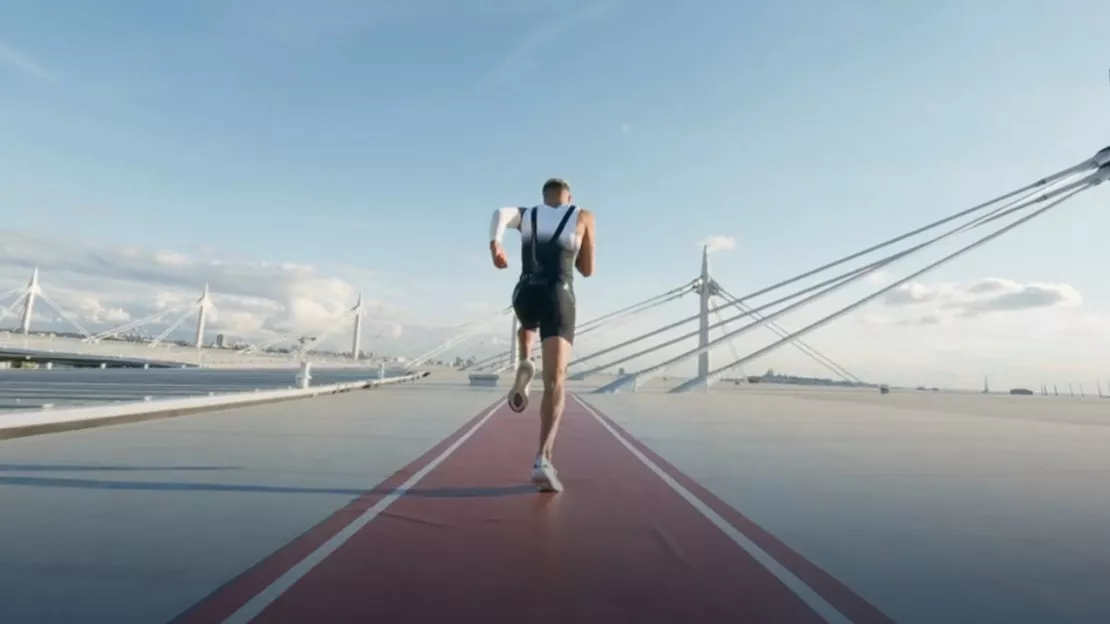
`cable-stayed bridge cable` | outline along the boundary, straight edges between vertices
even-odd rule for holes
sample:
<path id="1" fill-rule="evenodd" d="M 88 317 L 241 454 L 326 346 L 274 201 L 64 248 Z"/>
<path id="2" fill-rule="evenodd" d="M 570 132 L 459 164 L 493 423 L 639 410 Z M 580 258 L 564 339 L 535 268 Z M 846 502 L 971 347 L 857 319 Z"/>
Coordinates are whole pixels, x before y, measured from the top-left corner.
<path id="1" fill-rule="evenodd" d="M 771 352 L 795 337 L 799 337 L 820 327 L 904 284 L 970 251 L 1035 218 L 1040 216 L 1078 194 L 1110 178 L 1110 168 L 1098 175 L 1097 181 L 1083 181 L 1079 187 L 1069 189 L 1058 198 L 1033 212 L 971 243 L 911 274 L 841 309 L 797 331 L 790 337 L 778 341 L 726 366 L 710 371 L 708 380 L 692 379 L 674 388 L 670 392 L 684 392 L 700 386 L 704 383 L 712 383 L 724 370 L 747 362 Z M 637 376 L 659 371 L 682 360 L 675 358 L 667 362 L 637 374 Z M 696 349 L 692 354 L 685 354 L 679 357 L 691 357 L 701 351 Z M 747 326 L 736 332 L 746 331 Z"/>
<path id="2" fill-rule="evenodd" d="M 620 312 L 625 312 L 622 318 L 611 314 L 603 321 L 592 325 L 580 331 L 576 331 L 576 345 L 580 345 L 582 336 L 587 335 L 598 329 L 610 326 L 615 323 L 626 321 L 637 315 L 655 308 L 686 295 L 690 292 L 688 286 L 662 299 L 654 302 L 649 305 L 638 308 L 634 310 L 630 307 Z M 501 372 L 511 367 L 515 363 L 509 362 L 492 372 Z M 532 344 L 533 352 L 541 347 L 538 337 Z"/>
<path id="3" fill-rule="evenodd" d="M 696 280 L 692 281 L 626 307 L 590 320 L 580 325 L 576 331 L 577 336 L 588 334 L 617 320 L 622 316 L 626 319 L 674 300 L 687 294 Z M 497 353 L 465 366 L 461 370 L 473 369 L 479 371 L 501 364 L 501 360 L 508 357 L 508 353 Z M 537 337 L 532 346 L 533 350 L 539 348 L 539 340 Z M 512 365 L 511 361 L 508 365 Z"/>
<path id="4" fill-rule="evenodd" d="M 1093 186 L 1089 184 L 1083 187 L 1069 191 L 1059 199 L 994 232 L 953 252 L 915 272 L 869 295 L 834 312 L 796 332 L 792 336 L 769 345 L 721 368 L 709 372 L 709 382 L 712 382 L 717 375 L 735 366 L 748 362 L 777 349 L 796 336 L 804 335 L 850 312 L 907 282 L 938 267 L 968 252 L 1029 221 L 1038 217 L 1078 194 L 1091 188 Z M 671 392 L 683 392 L 694 389 L 702 380 L 693 379 L 678 385 Z M 1106 176 L 1110 180 L 1110 173 Z"/>
<path id="5" fill-rule="evenodd" d="M 865 273 L 885 265 L 948 237 L 980 226 L 1017 211 L 1061 197 L 1058 201 L 1054 201 L 1048 206 L 1007 226 L 972 245 L 978 244 L 994 238 L 1001 232 L 1005 232 L 1067 199 L 1075 194 L 1102 182 L 1107 176 L 1107 165 L 1110 161 L 1110 148 L 1106 148 L 1082 164 L 1001 197 L 1006 198 L 1025 193 L 1031 189 L 1043 187 L 1049 182 L 1055 184 L 1093 167 L 1099 167 L 1098 171 L 1079 180 L 1044 193 L 1030 200 L 1019 200 L 1007 209 L 996 209 L 992 214 L 956 228 L 905 251 L 894 254 L 863 269 L 851 272 L 851 277 L 801 301 L 769 314 L 767 318 L 772 318 L 811 302 L 857 279 Z M 707 350 L 720 343 L 720 338 L 662 363 L 622 377 L 594 392 L 614 392 L 630 382 L 638 384 L 646 377 Z M 756 324 L 750 324 L 731 333 L 732 337 L 748 331 Z M 683 388 L 697 386 L 698 380 L 691 380 Z M 981 208 L 993 202 L 989 202 L 975 208 Z M 969 214 L 969 210 L 957 214 Z M 899 285 L 906 280 L 901 280 L 895 285 Z M 770 291 L 773 287 L 759 292 Z M 857 257 L 862 254 L 852 254 Z"/>
<path id="6" fill-rule="evenodd" d="M 428 351 L 414 358 L 405 365 L 406 369 L 412 368 L 420 365 L 429 359 L 474 336 L 482 333 L 484 325 L 494 319 L 512 312 L 512 306 L 500 310 L 494 314 L 456 327 L 465 331 L 452 337 Z"/>
<path id="7" fill-rule="evenodd" d="M 1014 191 L 1002 195 L 890 239 L 803 273 L 797 275 L 745 296 L 743 299 L 753 298 L 814 275 L 834 267 L 874 252 L 950 222 L 975 213 L 995 204 L 1006 201 L 1014 197 L 1039 191 L 1063 180 L 1104 164 L 1103 153 L 1110 151 L 1110 148 L 1106 148 L 1087 161 L 1060 171 Z"/>
<path id="8" fill-rule="evenodd" d="M 978 219 L 905 250 L 799 290 L 756 308 L 754 312 L 759 312 L 823 288 L 815 297 L 824 295 L 845 284 L 949 237 L 981 224 Z M 568 368 L 582 363 L 653 337 L 699 319 L 701 314 L 695 314 L 685 318 L 604 349 L 584 355 L 570 362 Z M 603 370 L 697 336 L 698 329 L 650 348 L 591 369 L 575 373 L 569 378 L 579 380 Z M 748 294 L 743 297 L 733 297 L 738 301 L 745 301 L 771 292 L 783 286 L 820 272 L 816 270 L 804 273 L 774 285 Z M 1036 191 L 1026 191 L 1020 199 L 1002 206 L 987 215 L 992 216 L 1014 208 L 1014 204 L 1024 201 Z M 732 317 L 709 326 L 709 330 L 720 327 L 727 323 L 745 318 L 746 314 Z M 861 252 L 826 265 L 822 268 L 829 268 L 865 254 Z M 717 313 L 725 308 L 734 307 L 730 302 L 709 309 L 709 313 Z M 871 251 L 888 245 L 889 241 L 867 251 Z M 982 204 L 977 208 L 982 209 L 991 204 Z M 934 226 L 928 226 L 917 231 L 923 231 Z M 966 215 L 967 211 L 963 211 L 960 215 Z M 905 237 L 890 240 L 900 240 Z"/>
<path id="9" fill-rule="evenodd" d="M 754 312 L 759 313 L 797 298 L 802 295 L 817 291 L 808 297 L 766 315 L 765 319 L 775 317 L 813 302 L 854 282 L 870 273 L 927 248 L 943 240 L 981 226 L 994 219 L 1009 215 L 1056 196 L 1060 193 L 1085 182 L 1079 181 L 1031 198 L 1037 191 L 1029 191 L 1027 186 L 1020 193 L 1012 193 L 1005 197 L 1024 196 L 997 208 L 984 216 L 958 226 L 911 247 L 779 298 L 754 308 Z M 584 372 L 576 373 L 573 378 L 578 379 L 679 343 L 698 335 L 696 330 Z M 574 364 L 622 348 L 696 320 L 700 315 L 695 315 L 627 341 L 610 348 L 579 359 Z M 743 301 L 770 292 L 779 286 L 797 280 L 791 279 L 736 299 Z M 731 317 L 721 322 L 709 325 L 709 329 L 714 329 L 728 322 L 736 321 L 752 314 L 748 312 Z M 622 385 L 625 380 L 621 378 L 600 390 Z M 735 332 L 743 333 L 759 324 L 749 324 Z M 1067 178 L 1056 177 L 1053 184 L 1058 184 Z M 982 204 L 977 208 L 981 210 L 991 204 Z M 706 349 L 695 349 L 692 353 L 697 354 Z M 811 271 L 801 275 L 813 275 L 817 271 Z M 709 312 L 733 305 L 727 304 Z M 643 373 L 630 373 L 629 378 Z M 854 254 L 848 257 L 857 257 L 863 254 Z M 965 216 L 968 211 L 959 212 Z M 835 266 L 836 262 L 825 266 Z"/>
<path id="10" fill-rule="evenodd" d="M 36 296 L 43 301 L 57 313 L 63 319 L 69 323 L 87 338 L 91 338 L 92 334 L 72 316 L 67 313 L 47 295 L 43 292 L 39 291 Z"/>
<path id="11" fill-rule="evenodd" d="M 796 339 L 791 342 L 801 352 L 849 383 L 865 384 L 862 380 L 834 361 L 800 339 Z M 759 314 L 751 312 L 750 308 L 737 299 L 726 290 L 718 285 L 719 292 L 726 297 L 738 308 L 749 313 L 757 320 L 764 320 Z M 777 335 L 783 338 L 791 338 L 793 333 L 772 321 L 765 323 L 767 328 Z M 740 357 L 733 348 L 735 360 L 740 361 Z M 733 347 L 733 343 L 729 342 L 730 347 Z M 727 334 L 727 325 L 725 329 Z"/>
<path id="12" fill-rule="evenodd" d="M 665 298 L 660 299 L 657 297 L 633 306 L 628 307 L 595 320 L 584 329 L 576 332 L 576 345 L 580 345 L 582 336 L 587 335 L 598 329 L 610 326 L 616 323 L 626 321 L 637 315 L 655 308 L 686 295 L 690 292 L 690 284 L 663 294 Z M 501 372 L 513 366 L 514 362 L 507 362 L 492 372 Z M 540 341 L 538 337 L 532 344 L 533 353 L 540 348 Z"/>

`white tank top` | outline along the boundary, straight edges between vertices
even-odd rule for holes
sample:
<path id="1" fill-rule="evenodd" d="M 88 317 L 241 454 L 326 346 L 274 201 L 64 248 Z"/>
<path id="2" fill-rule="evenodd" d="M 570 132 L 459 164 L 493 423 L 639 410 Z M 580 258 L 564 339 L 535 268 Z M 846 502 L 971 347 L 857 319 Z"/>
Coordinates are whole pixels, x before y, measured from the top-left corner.
<path id="1" fill-rule="evenodd" d="M 550 239 L 555 232 L 567 211 L 573 207 L 569 204 L 564 204 L 554 208 L 545 204 L 536 206 L 537 230 L 537 240 L 542 243 Z M 580 211 L 576 207 L 574 214 L 570 217 L 557 242 L 564 250 L 578 250 L 580 243 L 577 233 L 577 222 Z M 532 208 L 522 208 L 520 216 L 520 229 L 522 240 L 530 240 L 531 234 L 531 216 Z"/>

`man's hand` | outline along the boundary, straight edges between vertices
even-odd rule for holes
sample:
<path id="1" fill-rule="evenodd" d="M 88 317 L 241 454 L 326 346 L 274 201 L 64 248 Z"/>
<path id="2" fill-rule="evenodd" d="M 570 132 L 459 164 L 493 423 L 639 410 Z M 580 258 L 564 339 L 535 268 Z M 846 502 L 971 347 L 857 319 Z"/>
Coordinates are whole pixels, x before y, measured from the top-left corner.
<path id="1" fill-rule="evenodd" d="M 494 266 L 499 269 L 504 269 L 508 267 L 508 261 L 506 253 L 500 244 L 495 241 L 490 241 L 490 247 L 491 255 Z"/>

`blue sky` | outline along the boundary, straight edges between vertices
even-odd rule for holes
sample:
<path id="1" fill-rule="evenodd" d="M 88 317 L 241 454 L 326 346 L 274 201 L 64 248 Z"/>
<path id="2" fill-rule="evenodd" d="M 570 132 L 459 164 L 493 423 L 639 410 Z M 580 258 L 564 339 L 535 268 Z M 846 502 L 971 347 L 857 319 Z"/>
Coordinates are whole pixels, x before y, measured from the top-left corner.
<path id="1" fill-rule="evenodd" d="M 537 202 L 541 181 L 555 174 L 571 180 L 577 202 L 598 213 L 598 274 L 580 286 L 580 298 L 601 312 L 676 285 L 697 271 L 698 242 L 711 234 L 735 237 L 738 248 L 713 259 L 717 277 L 737 295 L 1071 165 L 1110 143 L 1109 4 L 1095 0 L 1071 1 L 1064 12 L 1030 0 L 910 3 L 784 1 L 775 3 L 567 0 L 558 2 L 460 1 L 249 0 L 52 2 L 8 0 L 0 7 L 0 212 L 12 227 L 185 252 L 205 248 L 244 258 L 369 268 L 423 301 L 506 301 L 513 276 L 492 270 L 484 246 L 489 213 L 498 206 Z M 1025 282 L 1066 282 L 1081 291 L 1086 308 L 1110 313 L 1103 234 L 1110 225 L 1110 190 L 1100 189 L 939 273 L 935 279 L 962 281 L 994 276 Z"/>

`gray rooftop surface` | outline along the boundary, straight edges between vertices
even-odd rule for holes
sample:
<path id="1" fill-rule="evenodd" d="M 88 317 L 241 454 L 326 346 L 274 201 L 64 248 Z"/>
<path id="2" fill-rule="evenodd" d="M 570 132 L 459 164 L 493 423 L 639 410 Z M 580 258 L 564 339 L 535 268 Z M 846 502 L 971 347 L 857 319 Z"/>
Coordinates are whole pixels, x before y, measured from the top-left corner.
<path id="1" fill-rule="evenodd" d="M 0 369 L 0 420 L 5 411 L 37 408 L 45 403 L 59 406 L 92 405 L 124 401 L 142 401 L 145 396 L 164 398 L 208 395 L 212 393 L 223 393 L 286 388 L 293 387 L 298 368 L 291 366 L 282 368 L 247 368 L 97 369 L 61 368 L 50 369 Z M 310 371 L 313 386 L 378 378 L 378 368 L 314 368 Z M 387 370 L 387 375 L 403 374 L 403 371 Z"/>
<path id="2" fill-rule="evenodd" d="M 639 394 L 581 395 L 683 471 L 900 622 L 1106 622 L 1110 605 L 1110 498 L 1104 495 L 1110 464 L 1110 400 L 908 393 L 759 386 L 720 386 L 706 394 L 666 395 L 654 384 Z M 464 374 L 441 373 L 411 385 L 7 441 L 0 445 L 0 534 L 0 622 L 60 621 L 165 622 L 398 469 L 500 398 L 503 389 L 467 387 Z M 562 474 L 573 475 L 574 466 L 557 463 Z"/>

